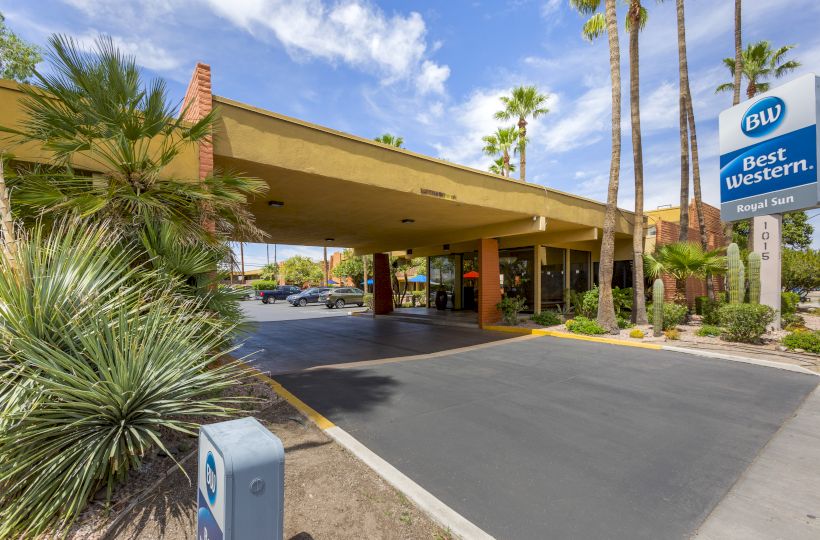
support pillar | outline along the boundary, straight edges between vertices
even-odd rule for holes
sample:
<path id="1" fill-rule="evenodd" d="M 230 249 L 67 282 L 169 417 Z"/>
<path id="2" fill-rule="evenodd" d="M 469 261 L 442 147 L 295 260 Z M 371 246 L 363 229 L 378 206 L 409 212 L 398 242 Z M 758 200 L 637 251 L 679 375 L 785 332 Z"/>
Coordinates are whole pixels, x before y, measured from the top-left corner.
<path id="1" fill-rule="evenodd" d="M 374 294 L 374 315 L 383 315 L 388 314 L 393 311 L 393 305 L 391 276 L 389 258 L 386 253 L 375 253 L 373 256 L 374 261 L 373 268 L 373 278 L 374 282 L 373 286 Z"/>
<path id="2" fill-rule="evenodd" d="M 500 269 L 498 247 L 498 239 L 480 239 L 478 253 L 479 277 L 478 322 L 480 327 L 493 324 L 501 319 L 501 314 L 496 306 L 501 300 Z"/>
<path id="3" fill-rule="evenodd" d="M 755 216 L 753 220 L 752 233 L 752 250 L 761 255 L 760 283 L 761 287 L 760 298 L 760 303 L 772 307 L 775 311 L 775 318 L 772 324 L 773 329 L 780 329 L 781 325 L 781 249 L 782 215 L 778 214 Z"/>

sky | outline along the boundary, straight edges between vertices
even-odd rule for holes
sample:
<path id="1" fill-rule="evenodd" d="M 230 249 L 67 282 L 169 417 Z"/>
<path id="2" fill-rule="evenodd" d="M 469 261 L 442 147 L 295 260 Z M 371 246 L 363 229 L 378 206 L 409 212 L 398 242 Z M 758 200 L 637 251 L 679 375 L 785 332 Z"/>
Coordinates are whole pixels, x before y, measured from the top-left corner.
<path id="1" fill-rule="evenodd" d="M 12 29 L 26 39 L 43 46 L 51 33 L 67 33 L 88 44 L 100 33 L 111 35 L 121 49 L 136 56 L 148 75 L 166 78 L 173 98 L 180 101 L 197 60 L 212 65 L 213 93 L 367 138 L 389 132 L 403 137 L 407 149 L 485 170 L 492 159 L 481 154 L 481 138 L 502 125 L 492 117 L 500 107 L 499 97 L 517 85 L 534 85 L 548 96 L 549 113 L 528 125 L 527 181 L 605 201 L 610 157 L 610 95 L 609 60 L 606 38 L 590 43 L 581 38 L 582 17 L 570 9 L 568 0 L 403 1 L 317 0 L 0 0 L 0 9 Z M 678 72 L 675 1 L 644 1 L 650 17 L 640 39 L 641 99 L 646 209 L 677 203 L 679 192 Z M 688 61 L 699 145 L 704 202 L 719 204 L 718 112 L 731 105 L 731 93 L 715 94 L 715 87 L 731 78 L 720 59 L 733 55 L 733 0 L 686 0 Z M 766 39 L 777 45 L 795 44 L 790 57 L 801 62 L 803 67 L 781 79 L 782 83 L 805 73 L 820 72 L 820 3 L 816 0 L 744 0 L 743 44 Z M 619 7 L 623 89 L 623 138 L 619 206 L 630 210 L 634 203 L 633 174 L 629 124 L 627 35 L 623 27 L 625 7 Z M 278 261 L 297 253 L 321 260 L 322 248 L 279 245 L 276 251 Z M 247 245 L 245 250 L 246 266 L 255 268 L 268 260 L 265 245 Z M 814 247 L 820 247 L 820 232 L 815 232 Z M 820 218 L 810 221 L 820 230 Z"/>

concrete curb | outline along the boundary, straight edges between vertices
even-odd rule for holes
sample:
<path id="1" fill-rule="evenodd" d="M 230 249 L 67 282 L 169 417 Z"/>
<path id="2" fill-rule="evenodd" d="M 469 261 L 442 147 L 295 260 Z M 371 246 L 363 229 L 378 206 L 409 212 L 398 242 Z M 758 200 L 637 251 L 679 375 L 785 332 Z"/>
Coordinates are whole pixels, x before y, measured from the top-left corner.
<path id="1" fill-rule="evenodd" d="M 472 540 L 490 540 L 494 538 L 462 516 L 376 454 L 338 426 L 324 430 L 327 434 L 361 461 L 367 465 L 382 478 L 412 501 L 425 513 L 441 525 L 449 529 L 452 534 L 460 538 Z"/>
<path id="2" fill-rule="evenodd" d="M 662 346 L 655 343 L 632 342 L 610 338 L 574 334 L 563 332 L 559 332 L 543 329 L 532 329 L 516 327 L 498 326 L 484 326 L 483 330 L 511 333 L 536 335 L 537 336 L 547 336 L 565 339 L 569 339 L 607 344 L 630 347 L 657 350 L 661 350 Z"/>
<path id="3" fill-rule="evenodd" d="M 801 366 L 780 362 L 771 361 L 721 353 L 705 350 L 663 345 L 661 349 L 669 351 L 688 354 L 696 356 L 714 358 L 743 363 L 751 364 L 815 376 L 820 376 L 820 373 L 809 370 Z"/>
<path id="4" fill-rule="evenodd" d="M 491 536 L 455 511 L 369 449 L 341 428 L 337 426 L 286 389 L 278 382 L 255 368 L 244 366 L 253 376 L 266 383 L 282 398 L 308 418 L 321 430 L 370 468 L 378 475 L 413 502 L 434 521 L 457 537 L 467 540 L 493 540 Z"/>

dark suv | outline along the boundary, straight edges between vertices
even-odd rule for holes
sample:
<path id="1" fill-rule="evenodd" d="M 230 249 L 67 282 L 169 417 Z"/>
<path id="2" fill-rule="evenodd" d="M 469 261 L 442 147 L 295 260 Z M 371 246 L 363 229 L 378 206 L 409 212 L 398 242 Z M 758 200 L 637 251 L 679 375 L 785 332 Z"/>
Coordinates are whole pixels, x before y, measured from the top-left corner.
<path id="1" fill-rule="evenodd" d="M 317 303 L 321 294 L 325 294 L 332 289 L 328 287 L 321 287 L 323 288 L 312 287 L 295 294 L 289 296 L 285 299 L 294 306 L 303 307 L 310 303 Z"/>
<path id="2" fill-rule="evenodd" d="M 301 292 L 300 288 L 296 286 L 286 285 L 279 286 L 272 290 L 262 290 L 258 291 L 257 296 L 262 302 L 264 304 L 273 303 L 277 300 L 285 300 L 288 296 Z"/>

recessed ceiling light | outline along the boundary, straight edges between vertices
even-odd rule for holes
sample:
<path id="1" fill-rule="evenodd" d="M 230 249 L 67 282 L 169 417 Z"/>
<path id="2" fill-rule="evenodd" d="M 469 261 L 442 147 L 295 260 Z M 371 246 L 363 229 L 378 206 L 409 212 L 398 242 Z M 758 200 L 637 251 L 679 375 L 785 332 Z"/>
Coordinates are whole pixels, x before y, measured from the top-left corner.
<path id="1" fill-rule="evenodd" d="M 410 224 L 415 222 L 415 220 L 411 218 L 405 218 L 400 221 L 405 224 Z"/>
<path id="2" fill-rule="evenodd" d="M 332 238 L 325 238 L 325 241 L 328 242 L 332 242 L 336 239 Z"/>
<path id="3" fill-rule="evenodd" d="M 282 201 L 278 201 L 270 200 L 272 201 L 268 201 L 268 206 L 271 207 L 275 207 L 277 208 L 282 207 L 286 204 Z"/>

